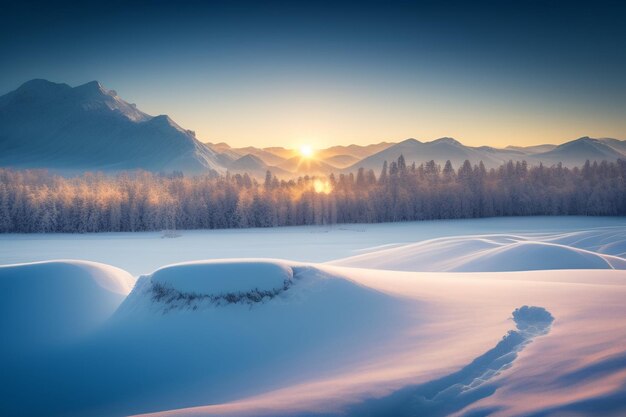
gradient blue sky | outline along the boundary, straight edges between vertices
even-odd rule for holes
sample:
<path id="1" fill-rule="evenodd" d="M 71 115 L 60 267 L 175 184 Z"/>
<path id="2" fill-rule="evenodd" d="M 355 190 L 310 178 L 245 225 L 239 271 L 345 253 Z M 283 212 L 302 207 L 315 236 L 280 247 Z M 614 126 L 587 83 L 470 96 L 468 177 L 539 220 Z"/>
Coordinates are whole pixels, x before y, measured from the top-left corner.
<path id="1" fill-rule="evenodd" d="M 340 144 L 397 141 L 410 137 L 426 140 L 450 135 L 469 145 L 491 145 L 559 143 L 582 136 L 626 138 L 626 7 L 623 2 L 393 2 L 389 1 L 363 2 L 122 2 L 108 1 L 80 5 L 19 2 L 5 8 L 0 33 L 0 95 L 12 90 L 32 77 L 76 85 L 96 79 L 149 114 L 167 114 L 205 141 L 225 141 L 234 146 L 296 146 L 306 142 L 318 147 Z"/>

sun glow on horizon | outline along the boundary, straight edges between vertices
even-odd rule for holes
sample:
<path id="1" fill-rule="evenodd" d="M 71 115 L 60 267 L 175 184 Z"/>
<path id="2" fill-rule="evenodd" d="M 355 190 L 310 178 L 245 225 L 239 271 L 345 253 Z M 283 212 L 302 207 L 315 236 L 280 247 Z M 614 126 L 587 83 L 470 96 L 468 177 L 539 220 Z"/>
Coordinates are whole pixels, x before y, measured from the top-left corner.
<path id="1" fill-rule="evenodd" d="M 316 193 L 320 193 L 329 194 L 332 190 L 332 186 L 330 182 L 326 180 L 324 180 L 316 179 L 313 184 L 313 187 Z"/>
<path id="2" fill-rule="evenodd" d="M 304 144 L 306 145 L 301 145 L 299 149 L 300 156 L 304 158 L 310 158 L 312 157 L 314 153 L 313 149 L 310 145 Z"/>

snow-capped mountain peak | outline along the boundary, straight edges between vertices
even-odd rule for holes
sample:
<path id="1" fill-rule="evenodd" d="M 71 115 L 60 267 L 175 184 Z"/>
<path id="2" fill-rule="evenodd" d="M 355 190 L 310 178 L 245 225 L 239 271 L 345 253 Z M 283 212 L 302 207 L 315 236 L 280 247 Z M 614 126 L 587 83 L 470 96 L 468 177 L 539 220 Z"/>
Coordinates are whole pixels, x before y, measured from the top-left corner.
<path id="1" fill-rule="evenodd" d="M 443 138 L 436 139 L 428 143 L 432 145 L 439 144 L 443 144 L 459 146 L 463 146 L 460 142 L 453 138 L 449 137 L 441 137 Z"/>
<path id="2" fill-rule="evenodd" d="M 166 115 L 153 117 L 139 110 L 136 105 L 124 101 L 115 90 L 108 89 L 96 80 L 76 87 L 40 79 L 35 79 L 27 82 L 12 92 L 0 97 L 0 154 L 0 165 L 28 168 L 48 168 L 66 171 L 87 170 L 112 170 L 143 169 L 151 171 L 166 171 L 177 170 L 193 173 L 213 171 L 226 172 L 216 153 L 196 139 L 194 133 L 181 127 Z"/>

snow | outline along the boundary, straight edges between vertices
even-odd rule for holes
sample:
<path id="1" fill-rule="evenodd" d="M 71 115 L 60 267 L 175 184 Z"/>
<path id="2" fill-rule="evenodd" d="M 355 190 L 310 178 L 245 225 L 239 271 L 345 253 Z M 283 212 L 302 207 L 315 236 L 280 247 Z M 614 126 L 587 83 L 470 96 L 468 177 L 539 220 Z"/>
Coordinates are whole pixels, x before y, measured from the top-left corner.
<path id="1" fill-rule="evenodd" d="M 177 231 L 181 236 L 175 239 L 163 239 L 161 232 L 61 234 L 0 234 L 0 264 L 20 263 L 59 259 L 80 259 L 118 266 L 136 276 L 149 273 L 165 265 L 207 259 L 242 258 L 288 258 L 295 261 L 310 262 L 328 262 L 377 251 L 384 245 L 388 248 L 414 244 L 442 237 L 451 238 L 500 234 L 526 237 L 531 240 L 556 243 L 604 254 L 622 256 L 626 251 L 626 219 L 622 217 L 567 217 L 554 216 L 550 217 L 525 217 L 409 222 L 381 224 L 344 224 L 329 226 L 314 226 L 248 229 Z M 436 245 L 426 261 L 434 267 L 413 270 L 445 271 L 435 265 L 438 260 L 447 263 L 448 259 L 458 255 L 454 252 L 435 252 Z M 400 265 L 401 259 L 395 258 L 394 265 Z M 538 235 L 547 235 L 540 239 Z"/>
<path id="2" fill-rule="evenodd" d="M 0 415 L 71 415 L 120 416 L 150 413 L 160 416 L 402 416 L 477 415 L 510 416 L 626 414 L 626 303 L 626 271 L 622 270 L 626 239 L 624 219 L 555 217 L 456 221 L 232 231 L 183 232 L 179 239 L 161 239 L 155 234 L 11 236 L 0 239 L 0 263 L 72 252 L 107 260 L 140 276 L 129 294 L 134 278 L 122 269 L 92 262 L 60 261 L 0 266 L 1 303 L 0 330 L 4 336 L 0 364 L 4 400 L 0 402 Z"/>
<path id="3" fill-rule="evenodd" d="M 584 137 L 561 144 L 549 151 L 532 155 L 538 161 L 542 161 L 545 163 L 553 163 L 563 162 L 564 165 L 575 166 L 582 166 L 587 160 L 600 162 L 601 160 L 613 161 L 624 158 L 624 154 L 618 150 L 620 148 L 614 148 L 600 140 L 587 137 Z"/>
<path id="4" fill-rule="evenodd" d="M 374 250 L 364 254 L 333 261 L 334 265 L 409 271 L 436 271 L 481 272 L 568 269 L 626 269 L 626 261 L 621 257 L 601 253 L 606 251 L 622 255 L 626 239 L 626 229 L 617 229 L 610 232 L 600 232 L 603 236 L 603 245 L 598 245 L 597 240 L 589 237 L 587 232 L 561 234 L 521 235 L 486 235 L 440 238 L 412 244 Z M 571 246 L 559 243 L 561 241 L 569 242 Z M 599 253 L 585 248 L 598 250 Z"/>
<path id="5" fill-rule="evenodd" d="M 152 117 L 138 110 L 136 106 L 123 101 L 115 91 L 106 89 L 96 81 L 75 87 L 43 80 L 31 80 L 15 90 L 0 97 L 0 136 L 4 139 L 0 144 L 0 163 L 4 166 L 24 168 L 45 168 L 67 173 L 81 173 L 85 171 L 115 171 L 141 169 L 158 172 L 178 170 L 195 174 L 205 174 L 212 170 L 222 173 L 226 171 L 215 152 L 197 140 L 192 133 L 182 128 L 165 115 Z"/>
<path id="6" fill-rule="evenodd" d="M 178 299 L 157 298 L 149 291 L 150 277 L 141 278 L 132 292 L 112 318 L 88 338 L 75 343 L 67 349 L 29 358 L 21 367 L 12 367 L 3 377 L 18 381 L 5 389 L 6 395 L 13 400 L 0 406 L 0 415 L 15 415 L 19 409 L 24 414 L 126 415 L 133 413 L 232 400 L 245 393 L 254 393 L 280 387 L 287 381 L 295 382 L 328 375 L 375 357 L 380 349 L 391 348 L 404 327 L 415 324 L 408 315 L 409 305 L 397 298 L 310 266 L 293 264 L 293 285 L 274 297 L 256 303 L 226 302 L 221 303 L 201 302 L 191 305 Z M 193 280 L 186 277 L 190 265 L 168 266 L 169 278 L 178 281 L 178 276 L 194 289 L 204 289 L 205 273 L 194 274 Z M 265 267 L 271 277 L 286 277 L 285 262 L 269 262 L 248 264 Z M 226 265 L 208 263 L 193 265 L 201 272 L 213 272 L 217 269 L 225 269 Z M 32 396 L 39 399 L 34 403 L 27 402 Z M 29 376 L 32 369 L 37 369 L 36 375 Z M 233 274 L 237 263 L 231 263 Z"/>
<path id="7" fill-rule="evenodd" d="M 427 142 L 421 142 L 415 139 L 408 139 L 380 151 L 357 162 L 347 169 L 353 171 L 360 167 L 368 169 L 380 170 L 385 160 L 389 163 L 398 159 L 402 154 L 409 165 L 414 162 L 418 165 L 432 160 L 443 166 L 449 159 L 455 168 L 459 168 L 466 159 L 475 165 L 482 161 L 487 168 L 496 167 L 501 165 L 509 160 L 517 160 L 528 159 L 528 156 L 514 151 L 503 149 L 493 150 L 496 152 L 487 152 L 483 149 L 466 146 L 451 138 L 442 138 Z"/>
<path id="8" fill-rule="evenodd" d="M 17 354 L 75 340 L 96 328 L 112 315 L 131 290 L 134 280 L 128 273 L 112 266 L 82 261 L 56 261 L 17 265 L 0 266 L 0 293 L 2 297 L 0 304 L 0 326 L 4 339 L 0 349 L 1 354 Z"/>
<path id="9" fill-rule="evenodd" d="M 150 277 L 153 282 L 171 286 L 180 292 L 193 292 L 203 294 L 216 294 L 249 291 L 255 289 L 269 291 L 283 288 L 286 282 L 290 282 L 293 276 L 293 272 L 290 266 L 284 263 L 264 261 L 242 260 L 238 261 L 216 260 L 210 261 L 194 262 L 174 265 L 162 268 L 154 272 Z"/>
<path id="10" fill-rule="evenodd" d="M 482 161 L 487 168 L 496 168 L 511 161 L 527 161 L 529 165 L 550 165 L 560 163 L 568 167 L 581 166 L 588 160 L 600 162 L 604 160 L 611 161 L 624 158 L 625 141 L 606 139 L 596 139 L 585 137 L 569 141 L 557 146 L 551 145 L 540 145 L 528 147 L 507 147 L 502 149 L 485 146 L 475 147 L 466 146 L 454 139 L 446 137 L 426 142 L 421 142 L 415 139 L 407 139 L 366 157 L 350 166 L 347 170 L 353 171 L 360 167 L 368 169 L 380 170 L 385 160 L 389 162 L 397 160 L 401 154 L 409 165 L 414 161 L 417 165 L 433 160 L 442 167 L 449 159 L 455 168 L 459 168 L 467 159 L 474 165 Z"/>
<path id="11" fill-rule="evenodd" d="M 578 401 L 600 401 L 605 395 L 619 396 L 623 391 L 626 351 L 626 332 L 619 319 L 626 311 L 622 301 L 626 293 L 626 273 L 622 271 L 536 271 L 508 273 L 418 273 L 332 267 L 325 266 L 324 271 L 350 280 L 412 306 L 406 312 L 413 321 L 397 330 L 398 337 L 392 344 L 361 361 L 330 374 L 307 378 L 304 382 L 291 380 L 278 389 L 259 389 L 256 394 L 250 392 L 226 403 L 208 399 L 205 405 L 154 413 L 158 416 L 284 416 L 319 415 L 330 416 L 445 415 L 489 408 L 495 416 L 521 416 L 567 406 Z M 593 381 L 598 384 L 594 388 L 565 397 L 563 393 L 571 389 L 572 380 Z M 598 367 L 612 378 L 595 378 Z M 506 389 L 510 384 L 515 387 L 514 393 Z M 622 400 L 620 411 L 625 411 L 626 405 Z"/>
<path id="12" fill-rule="evenodd" d="M 541 307 L 531 306 L 523 306 L 513 311 L 513 320 L 518 328 L 508 332 L 497 345 L 458 371 L 426 383 L 407 386 L 385 397 L 369 399 L 349 408 L 343 415 L 356 416 L 366 415 L 373 416 L 404 415 L 444 415 L 461 409 L 483 395 L 482 391 L 489 381 L 508 369 L 517 356 L 535 337 L 549 333 L 553 318 L 550 313 Z"/>
<path id="13" fill-rule="evenodd" d="M 260 180 L 264 180 L 268 169 L 274 175 L 278 177 L 285 177 L 289 178 L 294 177 L 292 173 L 281 169 L 275 166 L 271 166 L 267 164 L 258 156 L 251 154 L 247 154 L 225 165 L 230 173 L 234 173 L 247 174 Z"/>

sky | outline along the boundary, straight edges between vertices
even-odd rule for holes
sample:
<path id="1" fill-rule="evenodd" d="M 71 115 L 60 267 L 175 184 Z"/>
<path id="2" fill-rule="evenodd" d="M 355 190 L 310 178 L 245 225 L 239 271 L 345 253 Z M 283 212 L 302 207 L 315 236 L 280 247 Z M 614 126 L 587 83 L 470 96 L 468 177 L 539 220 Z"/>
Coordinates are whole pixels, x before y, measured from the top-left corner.
<path id="1" fill-rule="evenodd" d="M 563 142 L 583 136 L 626 138 L 626 3 L 598 1 L 581 3 L 549 1 L 429 2 L 394 1 L 326 2 L 254 2 L 140 1 L 127 2 L 39 3 L 23 1 L 6 4 L 0 31 L 0 94 L 5 94 L 29 79 L 42 78 L 75 86 L 95 79 L 150 115 L 166 114 L 204 141 L 228 143 L 233 146 L 277 146 L 296 147 L 306 143 L 318 148 L 341 144 L 398 141 L 411 137 L 426 141 L 449 135 L 468 145 L 505 146 Z"/>

